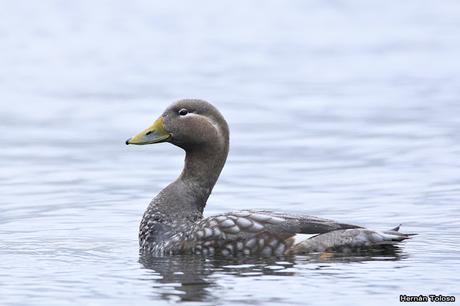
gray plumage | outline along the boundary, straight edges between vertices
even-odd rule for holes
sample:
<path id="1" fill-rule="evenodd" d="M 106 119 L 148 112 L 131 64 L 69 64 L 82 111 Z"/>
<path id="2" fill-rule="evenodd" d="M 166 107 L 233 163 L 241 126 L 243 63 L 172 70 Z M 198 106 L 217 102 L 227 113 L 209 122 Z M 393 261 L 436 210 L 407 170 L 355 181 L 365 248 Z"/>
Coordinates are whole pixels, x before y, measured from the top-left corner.
<path id="1" fill-rule="evenodd" d="M 203 210 L 227 158 L 229 147 L 229 128 L 224 118 L 216 108 L 207 102 L 200 100 L 181 100 L 171 105 L 152 126 L 132 138 L 127 140 L 127 144 L 147 144 L 167 141 L 185 150 L 186 154 L 184 168 L 179 177 L 160 192 L 152 201 L 145 212 L 140 225 L 139 240 L 141 252 L 154 255 L 173 254 L 191 254 L 235 256 L 244 255 L 280 256 L 285 254 L 351 250 L 358 248 L 367 248 L 387 244 L 393 244 L 408 238 L 409 235 L 398 233 L 399 227 L 387 232 L 380 233 L 353 225 L 340 223 L 330 220 L 299 214 L 292 214 L 280 212 L 247 210 L 234 212 L 203 218 Z M 298 244 L 294 244 L 296 234 L 318 234 Z"/>

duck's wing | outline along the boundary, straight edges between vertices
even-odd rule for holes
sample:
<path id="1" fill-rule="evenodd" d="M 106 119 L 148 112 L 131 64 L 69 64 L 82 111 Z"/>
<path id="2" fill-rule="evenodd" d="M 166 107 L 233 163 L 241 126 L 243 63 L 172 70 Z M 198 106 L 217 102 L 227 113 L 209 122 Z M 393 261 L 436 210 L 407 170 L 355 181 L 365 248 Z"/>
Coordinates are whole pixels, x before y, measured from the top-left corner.
<path id="1" fill-rule="evenodd" d="M 189 233 L 187 241 L 184 246 L 187 251 L 207 255 L 221 254 L 225 256 L 234 255 L 246 255 L 255 254 L 264 256 L 283 255 L 290 253 L 300 254 L 329 251 L 334 252 L 353 252 L 357 250 L 378 250 L 382 247 L 391 246 L 409 238 L 412 234 L 404 234 L 399 232 L 399 226 L 389 231 L 379 232 L 360 227 L 355 225 L 340 223 L 330 220 L 306 215 L 262 210 L 244 210 L 208 217 L 196 223 Z M 303 234 L 317 234 L 308 239 Z"/>
<path id="2" fill-rule="evenodd" d="M 254 216 L 263 216 L 260 218 L 268 218 L 275 226 L 270 228 L 279 231 L 279 230 L 296 234 L 320 234 L 341 229 L 345 229 L 362 228 L 362 227 L 355 225 L 337 222 L 333 220 L 311 216 L 300 213 L 284 212 L 264 210 L 247 210 L 249 211 L 242 211 L 248 213 L 250 218 L 254 218 Z M 277 220 L 278 222 L 274 222 L 271 220 Z M 237 214 L 242 212 L 236 212 Z"/>
<path id="3" fill-rule="evenodd" d="M 293 245 L 295 241 L 294 236 L 297 234 L 318 234 L 325 233 L 336 230 L 346 229 L 361 228 L 359 226 L 340 223 L 330 220 L 305 215 L 266 211 L 245 210 L 227 213 L 206 218 L 197 223 L 189 233 L 189 238 L 185 248 L 195 253 L 212 254 L 219 253 L 223 255 L 254 254 L 260 254 L 265 256 L 285 254 Z"/>

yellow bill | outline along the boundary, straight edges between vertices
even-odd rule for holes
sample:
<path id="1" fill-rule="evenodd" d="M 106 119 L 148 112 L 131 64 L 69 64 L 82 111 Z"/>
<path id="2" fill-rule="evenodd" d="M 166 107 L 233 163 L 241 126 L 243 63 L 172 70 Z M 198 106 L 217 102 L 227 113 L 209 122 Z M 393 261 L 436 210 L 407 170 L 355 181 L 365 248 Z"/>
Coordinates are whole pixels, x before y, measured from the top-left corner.
<path id="1" fill-rule="evenodd" d="M 151 144 L 163 142 L 167 141 L 171 136 L 171 134 L 167 132 L 164 126 L 164 121 L 163 117 L 160 117 L 149 127 L 142 131 L 136 135 L 126 140 L 126 144 L 141 145 Z"/>

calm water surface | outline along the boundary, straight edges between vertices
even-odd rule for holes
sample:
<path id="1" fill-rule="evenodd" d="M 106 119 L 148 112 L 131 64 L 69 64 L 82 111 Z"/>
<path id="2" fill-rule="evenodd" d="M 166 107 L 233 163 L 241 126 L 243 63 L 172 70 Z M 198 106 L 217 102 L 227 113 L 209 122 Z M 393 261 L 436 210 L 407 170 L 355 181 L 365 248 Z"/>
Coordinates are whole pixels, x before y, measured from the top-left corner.
<path id="1" fill-rule="evenodd" d="M 135 305 L 179 303 L 198 305 L 399 305 L 399 294 L 440 294 L 460 296 L 460 58 L 460 3 L 456 1 L 252 1 L 221 2 L 83 1 L 2 1 L 0 15 L 0 305 Z M 247 208 L 295 210 L 384 230 L 403 222 L 403 231 L 420 233 L 397 256 L 333 258 L 301 257 L 231 260 L 176 256 L 151 260 L 138 257 L 137 227 L 147 203 L 158 191 L 177 176 L 182 165 L 183 151 L 170 145 L 127 147 L 123 141 L 151 123 L 170 102 L 183 97 L 197 97 L 213 101 L 222 111 L 231 126 L 231 152 L 225 169 L 208 203 L 207 214 Z"/>

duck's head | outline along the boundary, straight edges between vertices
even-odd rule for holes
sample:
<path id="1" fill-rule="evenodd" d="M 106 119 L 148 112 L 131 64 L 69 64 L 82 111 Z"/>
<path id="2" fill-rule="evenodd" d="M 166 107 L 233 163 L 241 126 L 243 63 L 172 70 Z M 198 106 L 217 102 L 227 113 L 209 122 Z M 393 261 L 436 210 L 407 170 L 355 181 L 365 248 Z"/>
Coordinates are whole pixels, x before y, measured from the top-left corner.
<path id="1" fill-rule="evenodd" d="M 178 101 L 169 106 L 159 118 L 150 126 L 136 135 L 127 140 L 126 144 L 142 145 L 166 142 L 170 142 L 188 151 L 200 147 L 214 146 L 227 147 L 229 136 L 228 126 L 224 118 L 218 110 L 212 105 L 206 101 L 194 99 L 187 99 Z"/>

